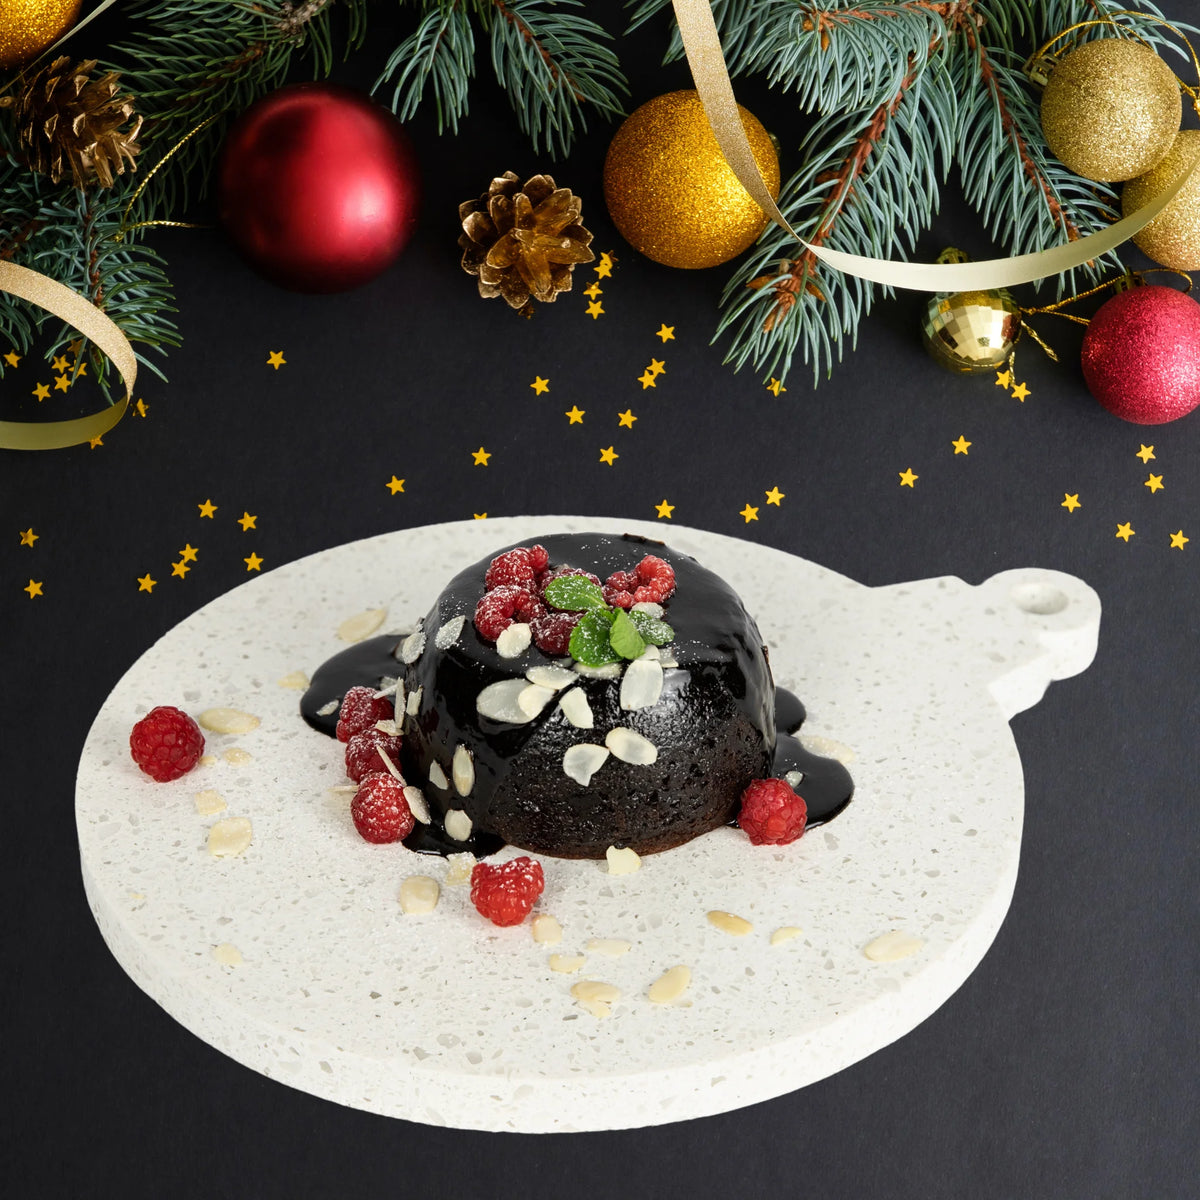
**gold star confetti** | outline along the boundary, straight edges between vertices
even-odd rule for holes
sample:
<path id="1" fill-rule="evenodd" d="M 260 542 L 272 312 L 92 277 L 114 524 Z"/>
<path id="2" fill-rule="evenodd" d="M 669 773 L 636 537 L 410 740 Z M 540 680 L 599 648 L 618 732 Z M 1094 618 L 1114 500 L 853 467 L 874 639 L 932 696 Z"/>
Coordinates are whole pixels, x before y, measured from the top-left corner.
<path id="1" fill-rule="evenodd" d="M 89 448 L 94 449 L 103 446 L 102 435 L 97 435 L 96 437 L 89 439 Z"/>
<path id="2" fill-rule="evenodd" d="M 70 369 L 70 361 L 64 356 L 56 356 L 52 362 L 52 370 L 56 372 L 64 372 Z"/>
<path id="3" fill-rule="evenodd" d="M 647 369 L 647 373 L 656 376 L 666 373 L 665 361 L 652 358 L 651 363 Z"/>
<path id="4" fill-rule="evenodd" d="M 262 563 L 264 560 L 255 553 L 253 551 L 251 555 L 243 560 L 247 565 L 247 571 L 259 571 Z"/>
<path id="5" fill-rule="evenodd" d="M 961 454 L 964 455 L 969 455 L 969 448 L 973 443 L 967 440 L 964 435 L 960 435 L 960 437 L 951 443 L 954 448 L 955 455 Z"/>
<path id="6" fill-rule="evenodd" d="M 1138 457 L 1145 463 L 1156 458 L 1153 445 L 1148 446 L 1140 443 L 1140 448 L 1135 456 Z"/>
<path id="7" fill-rule="evenodd" d="M 655 506 L 658 519 L 671 519 L 673 511 L 676 506 L 672 505 L 665 499 Z"/>
<path id="8" fill-rule="evenodd" d="M 146 576 L 138 577 L 138 592 L 144 592 L 151 593 L 157 582 L 147 572 Z"/>
<path id="9" fill-rule="evenodd" d="M 600 301 L 596 300 L 588 304 L 586 313 L 594 319 L 596 319 L 605 312 Z"/>
<path id="10" fill-rule="evenodd" d="M 643 390 L 656 387 L 656 378 L 648 370 L 638 377 L 643 386 Z"/>
<path id="11" fill-rule="evenodd" d="M 180 561 L 172 564 L 171 573 L 173 577 L 178 577 L 183 578 L 191 568 L 182 558 Z"/>
<path id="12" fill-rule="evenodd" d="M 578 408 L 578 406 L 574 406 L 571 410 L 566 411 L 564 414 L 568 419 L 570 424 L 582 423 L 585 411 Z"/>
<path id="13" fill-rule="evenodd" d="M 758 520 L 758 508 L 747 503 L 743 509 L 739 513 L 747 524 L 753 520 Z"/>
<path id="14" fill-rule="evenodd" d="M 769 491 L 765 492 L 766 500 L 768 505 L 781 506 L 781 500 L 787 495 L 781 492 L 775 485 Z"/>
<path id="15" fill-rule="evenodd" d="M 391 495 L 404 492 L 405 479 L 399 479 L 393 474 L 390 480 L 384 485 L 388 488 Z"/>
<path id="16" fill-rule="evenodd" d="M 777 397 L 783 392 L 788 391 L 779 379 L 772 377 L 766 387 L 768 391 L 771 391 Z"/>
<path id="17" fill-rule="evenodd" d="M 44 400 L 50 396 L 50 387 L 43 383 L 39 382 L 31 394 L 35 396 L 39 402 Z"/>
<path id="18" fill-rule="evenodd" d="M 286 360 L 282 351 L 274 351 L 269 353 L 267 364 L 277 371 L 281 365 L 286 365 Z"/>
<path id="19" fill-rule="evenodd" d="M 486 467 L 491 456 L 491 452 L 487 452 L 482 445 L 479 449 L 472 454 L 474 465 L 482 465 Z"/>
<path id="20" fill-rule="evenodd" d="M 213 518 L 217 508 L 208 498 L 207 500 L 198 506 L 199 510 L 199 514 L 201 518 Z"/>
<path id="21" fill-rule="evenodd" d="M 42 589 L 43 585 L 43 581 L 36 581 L 31 578 L 28 585 L 23 590 L 29 594 L 30 599 L 43 595 Z"/>
<path id="22" fill-rule="evenodd" d="M 143 399 L 138 399 L 134 407 L 134 410 L 139 417 L 145 418 L 148 412 L 148 406 Z"/>
<path id="23" fill-rule="evenodd" d="M 915 481 L 920 477 L 909 468 L 899 474 L 900 482 L 900 486 L 906 486 L 910 488 L 914 487 Z"/>
<path id="24" fill-rule="evenodd" d="M 541 395 L 547 393 L 550 389 L 549 380 L 535 375 L 535 381 L 530 385 L 537 395 Z"/>
<path id="25" fill-rule="evenodd" d="M 1162 475 L 1156 475 L 1151 473 L 1145 482 L 1144 486 L 1148 487 L 1153 494 L 1159 490 L 1163 490 L 1164 486 L 1162 482 Z"/>
<path id="26" fill-rule="evenodd" d="M 1023 403 L 1025 398 L 1030 394 L 1029 390 L 1023 381 L 1012 388 L 1011 392 L 1012 396 Z"/>
<path id="27" fill-rule="evenodd" d="M 24 546 L 28 546 L 32 547 L 34 543 L 41 535 L 37 535 L 34 531 L 32 527 L 24 531 L 19 531 L 20 535 L 20 544 Z"/>
<path id="28" fill-rule="evenodd" d="M 592 300 L 596 299 L 604 292 L 598 281 L 593 281 L 588 288 L 584 289 L 584 294 Z"/>
<path id="29" fill-rule="evenodd" d="M 474 513 L 473 516 L 475 520 L 480 520 L 487 519 L 487 511 L 482 513 Z"/>
<path id="30" fill-rule="evenodd" d="M 1135 536 L 1135 530 L 1132 528 L 1130 523 L 1126 522 L 1118 525 L 1115 537 L 1121 539 L 1128 544 L 1130 537 Z"/>
<path id="31" fill-rule="evenodd" d="M 70 378 L 66 374 L 55 377 L 55 390 L 64 392 L 70 388 L 71 384 Z"/>
<path id="32" fill-rule="evenodd" d="M 243 532 L 256 528 L 256 523 L 257 517 L 244 510 L 242 517 L 237 519 L 237 523 L 241 525 Z"/>
<path id="33" fill-rule="evenodd" d="M 608 465 L 614 465 L 615 461 L 619 456 L 615 451 L 613 445 L 600 451 L 600 461 Z"/>
<path id="34" fill-rule="evenodd" d="M 618 415 L 619 426 L 632 429 L 634 422 L 638 419 L 633 413 L 628 409 Z"/>
<path id="35" fill-rule="evenodd" d="M 184 548 L 179 551 L 181 557 L 181 561 L 185 563 L 196 561 L 198 554 L 198 549 L 193 547 L 188 542 Z"/>
<path id="36" fill-rule="evenodd" d="M 1013 377 L 1011 370 L 997 371 L 996 382 L 996 386 L 1000 386 L 1007 389 L 1012 385 Z"/>
<path id="37" fill-rule="evenodd" d="M 1079 494 L 1070 494 L 1064 493 L 1064 500 L 1060 505 L 1072 513 L 1081 506 L 1079 499 Z"/>
<path id="38" fill-rule="evenodd" d="M 598 278 L 606 278 L 611 276 L 614 259 L 609 253 L 602 253 L 598 262 L 594 269 Z"/>
<path id="39" fill-rule="evenodd" d="M 1185 544 L 1191 540 L 1183 534 L 1182 530 L 1170 535 L 1170 542 L 1171 548 L 1177 548 L 1182 550 Z"/>
<path id="40" fill-rule="evenodd" d="M 21 356 L 18 356 L 15 351 L 10 351 L 3 356 L 5 361 L 12 367 L 16 368 L 21 360 Z"/>
<path id="41" fill-rule="evenodd" d="M 674 326 L 667 326 L 663 323 L 656 335 L 661 339 L 664 344 L 669 340 L 674 340 Z"/>

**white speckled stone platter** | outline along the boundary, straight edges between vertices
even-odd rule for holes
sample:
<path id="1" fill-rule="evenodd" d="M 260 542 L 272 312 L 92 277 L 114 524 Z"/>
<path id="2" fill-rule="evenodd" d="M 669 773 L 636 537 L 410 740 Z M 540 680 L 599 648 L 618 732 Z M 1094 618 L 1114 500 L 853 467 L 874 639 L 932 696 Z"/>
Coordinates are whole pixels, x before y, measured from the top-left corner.
<path id="1" fill-rule="evenodd" d="M 1101 606 L 1093 590 L 1072 576 L 1041 570 L 1007 571 L 974 588 L 952 577 L 873 589 L 776 550 L 684 527 L 596 518 L 497 518 L 400 531 L 320 553 L 251 580 L 192 615 L 150 648 L 115 687 L 90 730 L 77 776 L 77 819 L 85 890 L 104 939 L 132 979 L 190 1031 L 253 1070 L 335 1102 L 419 1122 L 484 1130 L 569 1131 L 645 1126 L 707 1115 L 772 1098 L 830 1075 L 904 1035 L 943 1003 L 981 960 L 1006 914 L 1016 877 L 1023 811 L 1023 775 L 1008 719 L 1038 701 L 1049 682 L 1085 670 L 1095 652 Z M 386 629 L 412 624 L 460 567 L 507 543 L 586 528 L 661 537 L 734 582 L 768 642 L 777 682 L 796 691 L 810 711 L 801 740 L 826 754 L 825 738 L 849 749 L 857 795 L 843 815 L 786 848 L 752 847 L 739 830 L 723 829 L 645 861 L 637 874 L 609 877 L 601 863 L 543 859 L 547 887 L 538 908 L 562 922 L 560 946 L 535 945 L 528 925 L 499 930 L 474 913 L 466 887 L 445 887 L 435 913 L 406 917 L 396 895 L 408 874 L 446 875 L 444 861 L 361 841 L 349 818 L 339 746 L 307 728 L 297 713 L 299 693 L 277 683 L 345 648 L 335 635 L 341 621 L 366 609 L 387 608 Z M 213 761 L 173 784 L 155 784 L 136 769 L 126 748 L 130 725 L 155 704 L 239 708 L 262 718 L 251 734 L 207 736 Z M 251 819 L 254 840 L 241 857 L 215 859 L 205 849 L 209 825 L 233 815 Z M 550 971 L 548 952 L 581 952 L 592 937 L 631 941 L 623 957 L 591 956 L 578 976 Z M 569 996 L 578 978 L 608 981 L 623 993 L 608 1019 L 597 1020 Z M 652 1005 L 645 989 L 675 964 L 690 966 L 693 981 L 681 1004 Z M 920 949 L 898 962 L 870 961 L 863 948 L 891 930 L 920 941 Z M 705 919 L 714 908 L 744 916 L 754 931 L 734 938 Z M 228 807 L 217 816 L 198 816 L 193 796 L 216 789 Z M 770 933 L 786 925 L 804 932 L 775 947 Z M 251 756 L 240 764 L 223 757 L 234 746 Z"/>

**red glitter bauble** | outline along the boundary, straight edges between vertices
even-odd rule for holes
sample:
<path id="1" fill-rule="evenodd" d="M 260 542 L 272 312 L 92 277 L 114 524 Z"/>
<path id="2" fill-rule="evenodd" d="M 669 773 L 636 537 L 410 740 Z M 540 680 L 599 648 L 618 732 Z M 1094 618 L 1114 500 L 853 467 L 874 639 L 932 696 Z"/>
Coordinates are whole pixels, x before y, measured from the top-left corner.
<path id="1" fill-rule="evenodd" d="M 378 275 L 397 258 L 415 228 L 420 194 L 418 165 L 411 142 L 391 112 L 351 89 L 329 84 L 301 84 L 284 87 L 254 104 L 236 122 L 226 139 L 219 170 L 220 221 L 243 256 L 264 276 L 288 289 L 309 292 L 335 292 L 350 289 Z"/>
<path id="2" fill-rule="evenodd" d="M 1200 304 L 1181 292 L 1161 285 L 1137 286 L 1110 298 L 1092 318 L 1082 345 L 1082 369 L 1090 392 L 1106 409 L 1127 421 L 1140 424 L 1160 424 L 1182 417 L 1200 405 Z"/>

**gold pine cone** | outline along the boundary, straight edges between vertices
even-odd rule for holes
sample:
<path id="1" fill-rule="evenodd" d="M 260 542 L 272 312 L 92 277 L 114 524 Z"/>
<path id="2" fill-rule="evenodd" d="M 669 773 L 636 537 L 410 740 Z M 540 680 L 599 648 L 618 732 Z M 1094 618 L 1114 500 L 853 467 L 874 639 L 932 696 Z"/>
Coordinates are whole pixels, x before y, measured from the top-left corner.
<path id="1" fill-rule="evenodd" d="M 62 55 L 33 75 L 18 95 L 0 100 L 0 105 L 12 109 L 18 152 L 30 168 L 58 183 L 69 177 L 78 189 L 94 184 L 107 188 L 124 172 L 127 160 L 132 169 L 139 147 L 137 141 L 143 118 L 135 112 L 132 96 L 119 96 L 119 78 L 114 71 L 92 80 L 91 73 L 97 65 L 95 59 L 75 64 Z"/>
<path id="2" fill-rule="evenodd" d="M 557 188 L 552 177 L 538 174 L 521 183 L 516 173 L 508 172 L 494 179 L 484 196 L 461 204 L 459 214 L 464 232 L 458 240 L 463 251 L 462 266 L 467 273 L 477 276 L 480 295 L 487 299 L 500 295 L 513 309 L 523 309 L 533 300 L 552 303 L 559 293 L 571 289 L 574 264 L 592 261 L 595 257 L 589 246 L 593 235 L 581 224 L 581 200 L 565 188 Z"/>

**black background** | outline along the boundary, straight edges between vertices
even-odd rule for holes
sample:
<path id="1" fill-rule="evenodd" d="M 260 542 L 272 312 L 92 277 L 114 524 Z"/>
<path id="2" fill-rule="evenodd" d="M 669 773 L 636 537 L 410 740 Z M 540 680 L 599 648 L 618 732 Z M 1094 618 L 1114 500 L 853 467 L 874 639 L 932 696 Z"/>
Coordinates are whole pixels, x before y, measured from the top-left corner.
<path id="1" fill-rule="evenodd" d="M 1024 343 L 1016 369 L 1031 391 L 1022 404 L 987 378 L 957 379 L 931 364 L 918 343 L 919 295 L 881 301 L 845 362 L 816 391 L 799 365 L 778 398 L 748 371 L 734 376 L 709 344 L 726 269 L 680 273 L 638 258 L 604 215 L 600 172 L 611 129 L 594 126 L 564 163 L 535 155 L 521 138 L 482 58 L 470 116 L 456 137 L 438 136 L 428 112 L 409 123 L 425 169 L 421 229 L 401 260 L 379 280 L 350 294 L 320 299 L 281 292 L 243 268 L 216 231 L 164 231 L 154 239 L 170 260 L 186 342 L 166 363 L 169 385 L 142 374 L 146 418 L 127 417 L 98 447 L 0 456 L 0 618 L 5 640 L 3 894 L 7 1177 L 17 1196 L 519 1196 L 786 1195 L 930 1197 L 1186 1197 L 1199 1173 L 1196 1072 L 1197 587 L 1200 582 L 1200 414 L 1154 429 L 1124 424 L 1098 407 L 1082 386 L 1074 326 L 1043 328 L 1061 353 L 1058 366 Z M 268 569 L 313 551 L 386 530 L 474 516 L 566 512 L 653 519 L 662 498 L 676 505 L 672 521 L 773 544 L 872 585 L 953 573 L 973 583 L 1012 566 L 1046 566 L 1078 574 L 1099 591 L 1105 611 L 1097 662 L 1013 722 L 1025 769 L 1027 810 L 1019 880 L 1010 914 L 982 964 L 941 1011 L 893 1046 L 817 1085 L 748 1110 L 656 1129 L 584 1135 L 491 1135 L 430 1128 L 341 1108 L 259 1077 L 186 1033 L 128 980 L 101 942 L 81 889 L 72 808 L 75 765 L 92 716 L 129 664 L 178 620 L 247 577 L 244 558 L 254 551 Z M 616 253 L 599 320 L 584 313 L 591 266 L 579 268 L 574 290 L 527 322 L 480 298 L 458 266 L 456 207 L 505 170 L 549 170 L 581 196 L 597 249 Z M 666 27 L 659 23 L 621 42 L 635 104 L 688 81 L 683 69 L 658 67 Z M 738 96 L 780 136 L 787 175 L 805 124 L 787 100 L 747 81 Z M 950 185 L 925 260 L 950 241 L 981 257 L 994 252 Z M 394 41 L 388 18 L 339 78 L 369 86 Z M 3 381 L 5 401 L 51 373 L 31 358 Z M 636 382 L 653 355 L 668 365 L 653 392 Z M 185 579 L 169 574 L 185 542 L 200 551 Z M 612 3 L 589 6 L 617 30 L 621 15 Z M 1113 536 L 1120 521 L 1137 530 L 1128 544 Z M 206 498 L 219 506 L 211 522 L 196 515 Z M 1180 528 L 1193 541 L 1173 550 L 1168 535 Z M 639 420 L 620 429 L 615 414 L 630 407 Z M 484 468 L 470 458 L 481 444 L 494 455 Z M 610 444 L 621 454 L 611 468 L 597 457 Z M 529 388 L 536 374 L 552 381 L 546 396 Z M 136 587 L 147 571 L 159 582 L 149 595 Z M 257 514 L 257 529 L 242 532 L 240 512 Z"/>

